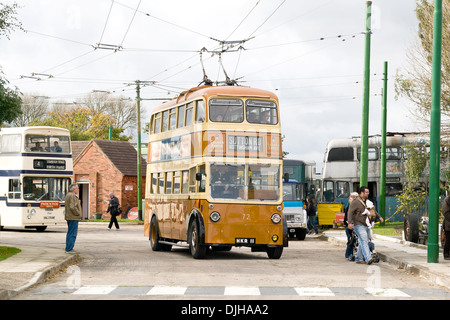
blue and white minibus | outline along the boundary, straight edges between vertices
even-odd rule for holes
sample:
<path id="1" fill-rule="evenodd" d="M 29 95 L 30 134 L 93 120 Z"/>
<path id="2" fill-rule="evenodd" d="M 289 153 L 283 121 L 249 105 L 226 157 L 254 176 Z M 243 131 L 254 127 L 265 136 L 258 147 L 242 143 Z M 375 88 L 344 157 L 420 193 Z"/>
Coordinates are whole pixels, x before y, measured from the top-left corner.
<path id="1" fill-rule="evenodd" d="M 7 227 L 16 227 L 35 228 L 39 231 L 43 231 L 50 225 L 60 225 L 65 224 L 64 213 L 64 200 L 73 176 L 73 165 L 69 130 L 62 128 L 38 126 L 34 127 L 16 127 L 0 129 L 0 228 Z"/>
<path id="2" fill-rule="evenodd" d="M 283 216 L 286 220 L 288 231 L 291 238 L 294 234 L 298 240 L 304 240 L 307 233 L 307 216 L 305 208 L 305 199 L 314 183 L 315 169 L 315 163 L 311 162 L 306 162 L 301 160 L 283 159 Z"/>

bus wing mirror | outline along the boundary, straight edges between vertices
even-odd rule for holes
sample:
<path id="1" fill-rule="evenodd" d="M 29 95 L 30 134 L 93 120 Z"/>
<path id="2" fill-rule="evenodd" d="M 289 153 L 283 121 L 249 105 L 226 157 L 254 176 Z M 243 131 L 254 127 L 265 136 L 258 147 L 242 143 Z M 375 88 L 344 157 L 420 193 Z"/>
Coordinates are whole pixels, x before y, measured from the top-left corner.
<path id="1" fill-rule="evenodd" d="M 196 173 L 196 179 L 197 181 L 201 181 L 202 179 L 203 174 L 201 173 Z"/>
<path id="2" fill-rule="evenodd" d="M 289 173 L 285 173 L 284 176 L 284 181 L 287 182 L 289 181 Z"/>

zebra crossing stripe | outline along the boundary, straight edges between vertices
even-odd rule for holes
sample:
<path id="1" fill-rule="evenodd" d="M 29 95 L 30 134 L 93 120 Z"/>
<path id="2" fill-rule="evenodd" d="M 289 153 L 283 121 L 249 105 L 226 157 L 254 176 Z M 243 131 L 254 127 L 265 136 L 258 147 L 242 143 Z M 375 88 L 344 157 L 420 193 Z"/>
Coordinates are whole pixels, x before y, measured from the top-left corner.
<path id="1" fill-rule="evenodd" d="M 101 295 L 108 294 L 118 287 L 116 286 L 104 285 L 106 286 L 85 286 L 81 287 L 72 294 L 84 294 Z"/>
<path id="2" fill-rule="evenodd" d="M 246 295 L 250 296 L 257 295 L 261 295 L 260 291 L 258 287 L 225 287 L 224 295 Z"/>
<path id="3" fill-rule="evenodd" d="M 153 286 L 155 287 L 151 288 L 147 295 L 184 295 L 187 289 L 187 287 L 175 286 Z"/>
<path id="4" fill-rule="evenodd" d="M 315 297 L 316 296 L 335 296 L 335 295 L 329 288 L 315 287 L 296 287 L 298 288 L 294 288 L 298 295 L 301 296 Z"/>
<path id="5" fill-rule="evenodd" d="M 374 296 L 381 297 L 411 297 L 411 296 L 398 289 L 382 288 L 365 288 L 365 290 L 369 293 Z"/>

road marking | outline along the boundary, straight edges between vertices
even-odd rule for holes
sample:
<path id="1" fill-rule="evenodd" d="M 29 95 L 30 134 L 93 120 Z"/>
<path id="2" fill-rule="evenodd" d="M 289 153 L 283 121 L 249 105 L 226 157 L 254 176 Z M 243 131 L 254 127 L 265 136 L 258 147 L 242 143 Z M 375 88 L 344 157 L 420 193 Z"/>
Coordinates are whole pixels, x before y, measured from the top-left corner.
<path id="1" fill-rule="evenodd" d="M 228 287 L 229 286 L 225 287 L 224 295 L 247 295 L 251 296 L 255 295 L 259 295 L 261 294 L 259 288 L 257 287 L 242 287 L 232 286 Z"/>
<path id="2" fill-rule="evenodd" d="M 366 291 L 372 295 L 378 297 L 411 297 L 411 296 L 398 289 L 386 288 L 365 288 Z"/>
<path id="3" fill-rule="evenodd" d="M 81 295 L 144 295 L 161 296 L 168 295 L 193 296 L 197 295 L 216 296 L 270 296 L 274 295 L 278 296 L 295 297 L 329 297 L 344 296 L 365 297 L 370 296 L 382 298 L 400 298 L 423 297 L 431 297 L 450 298 L 450 292 L 443 289 L 420 289 L 422 288 L 410 289 L 380 288 L 368 288 L 354 287 L 350 288 L 316 287 L 253 287 L 227 286 L 202 287 L 176 286 L 129 286 L 107 285 L 93 285 L 91 286 L 83 286 L 77 289 L 69 289 L 66 287 L 45 287 L 45 289 L 37 289 L 33 294 L 61 294 L 63 293 Z"/>
<path id="4" fill-rule="evenodd" d="M 72 294 L 84 294 L 101 295 L 108 294 L 112 291 L 118 287 L 116 286 L 110 286 L 107 285 L 103 286 L 85 286 L 81 287 Z"/>
<path id="5" fill-rule="evenodd" d="M 155 286 L 146 294 L 149 295 L 184 295 L 187 289 L 187 287 L 175 286 Z"/>
<path id="6" fill-rule="evenodd" d="M 329 288 L 317 287 L 296 287 L 295 290 L 299 296 L 335 296 L 335 295 Z"/>

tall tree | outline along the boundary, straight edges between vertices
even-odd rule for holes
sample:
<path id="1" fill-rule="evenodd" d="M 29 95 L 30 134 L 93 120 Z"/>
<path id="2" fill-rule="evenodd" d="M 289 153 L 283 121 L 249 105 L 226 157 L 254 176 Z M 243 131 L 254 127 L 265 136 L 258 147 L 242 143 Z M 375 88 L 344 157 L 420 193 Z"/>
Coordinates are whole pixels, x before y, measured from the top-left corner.
<path id="1" fill-rule="evenodd" d="M 49 103 L 48 102 L 48 98 L 44 96 L 40 95 L 36 93 L 30 93 L 22 95 L 21 100 L 22 100 L 21 107 L 22 113 L 17 118 L 12 121 L 12 124 L 19 127 L 26 126 L 31 122 L 37 119 L 42 119 L 47 115 Z"/>
<path id="2" fill-rule="evenodd" d="M 53 126 L 67 128 L 70 132 L 72 141 L 80 141 L 94 139 L 108 139 L 109 127 L 114 123 L 110 116 L 104 113 L 95 111 L 88 108 L 77 107 L 64 111 L 60 109 L 50 112 L 46 118 L 37 120 L 31 122 L 30 125 Z M 113 128 L 113 139 L 125 141 L 129 140 L 132 137 L 120 136 L 124 129 L 117 128 Z"/>
<path id="3" fill-rule="evenodd" d="M 20 93 L 17 88 L 12 89 L 8 87 L 9 82 L 4 77 L 0 67 L 0 125 L 6 122 L 10 122 L 17 118 L 21 113 L 21 102 Z M 14 29 L 19 28 L 23 30 L 20 23 L 16 17 L 17 4 L 8 5 L 0 3 L 0 37 L 5 36 L 9 39 L 10 34 Z"/>
<path id="4" fill-rule="evenodd" d="M 402 69 L 397 71 L 395 86 L 397 96 L 404 96 L 414 103 L 414 110 L 411 110 L 418 120 L 422 120 L 424 125 L 429 125 L 429 117 L 431 109 L 431 91 L 433 44 L 433 27 L 434 1 L 418 0 L 416 6 L 416 15 L 418 19 L 418 38 L 408 52 L 406 60 L 406 66 Z M 441 134 L 445 137 L 450 137 L 450 29 L 448 25 L 450 22 L 450 1 L 443 1 L 443 7 L 442 14 L 443 18 L 442 39 L 442 68 L 441 113 L 442 119 Z"/>
<path id="5" fill-rule="evenodd" d="M 86 107 L 95 112 L 98 112 L 106 114 L 110 116 L 113 122 L 113 127 L 125 129 L 131 129 L 135 128 L 137 122 L 135 102 L 130 102 L 129 98 L 122 96 L 115 96 L 106 92 L 93 92 L 81 98 L 76 101 L 76 105 L 82 107 Z"/>

